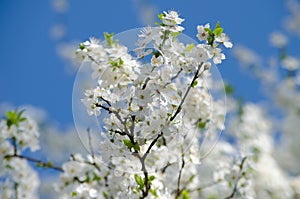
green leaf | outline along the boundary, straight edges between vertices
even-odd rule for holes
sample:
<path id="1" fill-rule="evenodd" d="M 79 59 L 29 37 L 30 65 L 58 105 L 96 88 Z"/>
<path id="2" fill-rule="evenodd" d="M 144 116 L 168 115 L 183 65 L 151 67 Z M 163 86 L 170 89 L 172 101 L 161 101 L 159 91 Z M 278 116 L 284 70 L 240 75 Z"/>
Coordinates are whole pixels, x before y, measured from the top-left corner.
<path id="1" fill-rule="evenodd" d="M 220 22 L 217 22 L 215 28 L 215 29 L 220 28 Z"/>
<path id="2" fill-rule="evenodd" d="M 47 164 L 48 167 L 53 167 L 53 163 L 50 161 L 48 161 Z"/>
<path id="3" fill-rule="evenodd" d="M 100 175 L 99 177 L 96 173 L 92 173 L 94 174 L 92 181 L 100 181 L 102 179 Z"/>
<path id="4" fill-rule="evenodd" d="M 5 168 L 12 170 L 15 168 L 8 164 L 4 166 L 6 167 Z"/>
<path id="5" fill-rule="evenodd" d="M 104 199 L 108 199 L 109 198 L 108 193 L 104 191 L 103 194 L 103 196 L 106 198 Z"/>
<path id="6" fill-rule="evenodd" d="M 189 52 L 193 49 L 195 45 L 193 44 L 195 43 L 190 43 L 192 44 L 188 44 L 186 47 L 186 51 Z"/>
<path id="7" fill-rule="evenodd" d="M 9 111 L 5 113 L 7 114 L 6 115 L 7 119 L 14 120 L 18 119 L 17 118 L 17 115 L 16 111 Z"/>
<path id="8" fill-rule="evenodd" d="M 198 128 L 200 129 L 204 129 L 206 126 L 206 122 L 199 121 L 197 124 Z"/>
<path id="9" fill-rule="evenodd" d="M 144 188 L 144 180 L 142 179 L 143 178 L 138 175 L 136 174 L 135 173 L 134 178 L 139 187 L 138 188 L 138 189 L 143 190 Z"/>
<path id="10" fill-rule="evenodd" d="M 104 32 L 104 36 L 106 41 L 107 46 L 111 47 L 114 42 L 113 39 L 114 33 L 108 34 L 110 33 Z"/>
<path id="11" fill-rule="evenodd" d="M 25 111 L 26 110 L 23 110 L 18 113 L 17 112 L 16 110 L 17 116 L 17 118 L 20 119 L 22 115 Z"/>
<path id="12" fill-rule="evenodd" d="M 182 199 L 190 199 L 188 192 L 185 190 L 183 190 L 181 194 L 182 195 Z"/>
<path id="13" fill-rule="evenodd" d="M 129 150 L 133 149 L 132 148 L 136 151 L 140 151 L 140 147 L 138 143 L 132 143 L 131 140 L 127 139 L 123 140 L 124 145 L 128 147 Z"/>
<path id="14" fill-rule="evenodd" d="M 20 117 L 19 122 L 22 122 L 26 120 L 26 118 L 21 118 Z"/>
<path id="15" fill-rule="evenodd" d="M 15 111 L 10 111 L 6 112 L 6 116 L 7 126 L 9 127 L 13 125 L 19 126 L 19 123 L 24 121 L 27 119 L 24 117 L 22 117 L 22 113 L 23 114 L 25 110 L 23 110 L 19 112 L 17 111 L 19 110 L 13 110 Z"/>
<path id="16" fill-rule="evenodd" d="M 232 86 L 226 83 L 225 86 L 225 90 L 226 94 L 230 94 L 229 95 L 233 94 L 233 90 Z"/>
<path id="17" fill-rule="evenodd" d="M 138 143 L 136 142 L 133 147 L 135 151 L 140 151 L 140 147 Z"/>
<path id="18" fill-rule="evenodd" d="M 173 32 L 171 33 L 173 37 L 176 37 L 180 35 L 182 33 L 180 32 Z"/>
<path id="19" fill-rule="evenodd" d="M 110 64 L 114 67 L 118 67 L 119 68 L 124 65 L 124 61 L 120 58 L 119 57 L 116 61 L 112 60 L 110 60 Z"/>
<path id="20" fill-rule="evenodd" d="M 205 31 L 208 32 L 209 35 L 212 36 L 214 35 L 213 31 L 209 28 L 204 28 Z"/>
<path id="21" fill-rule="evenodd" d="M 158 195 L 156 189 L 151 189 L 149 190 L 152 195 L 156 198 L 158 198 Z"/>
<path id="22" fill-rule="evenodd" d="M 152 175 L 150 176 L 149 177 L 149 181 L 153 181 L 155 178 L 156 177 Z"/>
<path id="23" fill-rule="evenodd" d="M 165 15 L 164 13 L 160 13 L 162 14 L 158 14 L 158 17 L 161 21 Z"/>
<path id="24" fill-rule="evenodd" d="M 213 33 L 218 36 L 220 36 L 222 34 L 223 30 L 223 28 L 216 28 Z"/>
<path id="25" fill-rule="evenodd" d="M 82 43 L 79 44 L 79 49 L 81 50 L 85 49 L 85 45 Z"/>
<path id="26" fill-rule="evenodd" d="M 71 194 L 72 198 L 73 197 L 77 196 L 77 194 L 74 190 Z"/>
<path id="27" fill-rule="evenodd" d="M 133 146 L 133 145 L 129 139 L 124 139 L 126 140 L 123 140 L 124 145 L 127 146 L 130 150 Z"/>
<path id="28" fill-rule="evenodd" d="M 152 175 L 148 177 L 149 186 L 150 185 L 151 185 L 153 180 L 155 179 L 155 176 Z"/>
<path id="29" fill-rule="evenodd" d="M 197 86 L 198 82 L 196 79 L 192 84 L 191 87 L 194 88 Z"/>

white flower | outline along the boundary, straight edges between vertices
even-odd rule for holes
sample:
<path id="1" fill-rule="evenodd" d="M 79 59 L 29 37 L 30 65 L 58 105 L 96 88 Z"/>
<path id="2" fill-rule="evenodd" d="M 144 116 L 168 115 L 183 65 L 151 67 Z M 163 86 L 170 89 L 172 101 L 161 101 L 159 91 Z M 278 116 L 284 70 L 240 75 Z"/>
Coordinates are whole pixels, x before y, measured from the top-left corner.
<path id="1" fill-rule="evenodd" d="M 155 67 L 159 66 L 163 64 L 163 57 L 161 56 L 156 57 L 154 54 L 151 59 L 151 62 L 152 66 L 156 66 Z"/>
<path id="2" fill-rule="evenodd" d="M 293 71 L 299 69 L 300 65 L 300 63 L 299 59 L 294 58 L 296 57 L 289 56 L 285 58 L 284 58 L 282 62 L 282 67 L 288 70 Z"/>
<path id="3" fill-rule="evenodd" d="M 170 26 L 179 25 L 185 20 L 181 18 L 180 19 L 178 13 L 175 11 L 169 11 L 168 13 L 164 11 L 164 16 L 162 18 L 162 22 L 166 25 Z"/>
<path id="4" fill-rule="evenodd" d="M 97 106 L 98 102 L 97 97 L 99 96 L 95 95 L 95 89 L 90 89 L 92 90 L 86 90 L 84 94 L 85 94 L 85 98 L 80 100 L 82 101 L 82 102 L 86 108 L 89 115 L 92 115 L 99 116 L 101 112 L 100 109 L 101 108 Z"/>
<path id="5" fill-rule="evenodd" d="M 160 39 L 160 34 L 161 36 L 160 29 L 158 28 L 148 27 L 141 29 L 141 34 L 138 35 L 139 39 L 138 38 L 137 44 L 138 46 L 143 48 L 152 41 L 159 41 Z"/>
<path id="6" fill-rule="evenodd" d="M 162 30 L 166 31 L 177 32 L 181 32 L 185 29 L 181 26 L 178 26 L 185 20 L 181 18 L 180 19 L 178 13 L 175 11 L 169 11 L 169 13 L 168 13 L 164 11 L 164 16 L 162 16 L 162 21 L 164 25 L 165 26 L 161 26 Z"/>
<path id="7" fill-rule="evenodd" d="M 91 37 L 90 36 L 89 41 L 86 41 L 82 44 L 89 48 L 90 47 L 91 48 L 95 48 L 99 47 L 99 40 L 93 37 Z"/>
<path id="8" fill-rule="evenodd" d="M 197 36 L 200 41 L 207 40 L 207 39 L 209 35 L 207 31 L 204 29 L 209 28 L 210 28 L 210 24 L 209 23 L 204 26 L 200 25 L 197 26 L 197 30 L 198 32 L 196 36 Z"/>
<path id="9" fill-rule="evenodd" d="M 270 36 L 270 41 L 273 46 L 280 48 L 285 47 L 288 41 L 287 37 L 281 33 L 279 32 L 273 32 Z"/>
<path id="10" fill-rule="evenodd" d="M 221 61 L 224 60 L 226 58 L 224 54 L 223 54 L 221 49 L 219 48 L 213 48 L 211 52 L 213 55 L 213 61 L 215 64 L 219 64 L 223 62 Z"/>
<path id="11" fill-rule="evenodd" d="M 261 57 L 252 50 L 243 46 L 236 46 L 234 49 L 234 54 L 236 58 L 237 58 L 241 65 L 246 67 L 257 66 L 257 65 L 260 66 L 262 65 Z"/>
<path id="12" fill-rule="evenodd" d="M 223 43 L 223 45 L 227 48 L 232 48 L 233 46 L 233 44 L 229 41 L 229 37 L 224 33 L 220 34 L 222 35 L 216 37 L 215 40 L 216 41 L 222 43 Z"/>

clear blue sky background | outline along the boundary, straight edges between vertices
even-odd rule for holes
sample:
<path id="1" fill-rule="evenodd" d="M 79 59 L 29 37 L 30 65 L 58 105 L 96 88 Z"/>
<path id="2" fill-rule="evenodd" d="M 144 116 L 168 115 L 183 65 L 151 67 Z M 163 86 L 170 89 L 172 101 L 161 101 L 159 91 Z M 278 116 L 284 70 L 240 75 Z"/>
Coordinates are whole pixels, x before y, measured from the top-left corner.
<path id="1" fill-rule="evenodd" d="M 58 15 L 53 10 L 50 0 L 28 0 L 24 1 L 0 0 L 0 22 L 1 26 L 0 37 L 0 102 L 10 102 L 17 106 L 24 104 L 30 104 L 47 110 L 50 116 L 63 125 L 73 123 L 71 103 L 74 76 L 66 72 L 65 62 L 57 55 L 56 48 L 58 43 L 50 37 L 49 29 L 56 23 L 61 20 L 67 25 L 67 36 L 64 41 L 80 40 L 84 42 L 89 36 L 102 37 L 104 31 L 118 33 L 129 29 L 143 27 L 137 5 L 130 0 L 109 1 L 91 0 L 84 1 L 76 0 L 70 0 L 69 10 L 63 15 Z M 288 13 L 283 0 L 272 0 L 205 0 L 139 0 L 157 6 L 157 13 L 166 10 L 173 9 L 180 12 L 182 17 L 186 19 L 184 25 L 186 29 L 184 33 L 194 38 L 196 33 L 195 25 L 209 22 L 214 24 L 219 20 L 233 42 L 243 44 L 255 50 L 262 56 L 269 56 L 277 52 L 269 44 L 269 33 L 282 28 L 283 20 Z M 237 66 L 236 61 L 229 55 L 227 60 L 220 67 L 220 71 L 223 77 L 233 85 L 238 95 L 248 100 L 261 100 L 261 95 L 257 88 L 258 83 Z"/>

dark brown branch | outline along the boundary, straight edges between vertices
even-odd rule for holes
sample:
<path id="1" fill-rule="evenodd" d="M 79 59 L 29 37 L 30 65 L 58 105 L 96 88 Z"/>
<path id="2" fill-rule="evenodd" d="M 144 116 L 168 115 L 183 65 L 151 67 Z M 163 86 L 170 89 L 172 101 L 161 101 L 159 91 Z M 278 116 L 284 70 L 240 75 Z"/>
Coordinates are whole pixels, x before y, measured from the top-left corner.
<path id="1" fill-rule="evenodd" d="M 101 95 L 100 99 L 107 103 L 109 107 L 110 106 L 111 108 L 111 104 L 108 100 L 104 99 Z"/>
<path id="2" fill-rule="evenodd" d="M 187 90 L 184 95 L 184 96 L 181 101 L 175 113 L 174 114 L 170 119 L 171 123 L 173 121 L 180 112 L 182 108 L 183 104 L 185 101 L 190 91 L 196 80 L 199 76 L 200 69 L 202 68 L 203 64 L 202 62 L 200 65 L 199 63 L 199 65 L 196 72 L 195 73 L 195 74 Z"/>
<path id="3" fill-rule="evenodd" d="M 171 81 L 174 81 L 180 74 L 183 70 L 182 67 L 177 73 L 176 75 L 171 78 L 170 82 L 166 83 L 165 86 L 165 87 L 170 84 L 173 82 Z"/>
<path id="4" fill-rule="evenodd" d="M 145 161 L 152 148 L 158 140 L 163 134 L 163 132 L 159 133 L 157 136 L 150 144 L 147 150 L 143 156 L 139 156 L 141 155 L 136 151 L 132 154 L 135 156 L 140 160 L 142 167 L 142 169 L 141 169 L 144 175 L 144 182 L 145 190 L 142 190 L 142 197 L 141 195 L 140 199 L 143 199 L 147 197 L 149 193 L 149 191 L 151 187 L 149 183 L 148 174 L 148 172 L 146 168 Z"/>
<path id="5" fill-rule="evenodd" d="M 63 169 L 60 167 L 56 166 L 51 163 L 42 161 L 34 158 L 22 155 L 15 154 L 13 155 L 7 155 L 4 157 L 5 159 L 14 158 L 18 158 L 27 160 L 31 162 L 36 163 L 41 166 L 46 168 L 50 168 L 58 171 L 63 172 Z"/>
<path id="6" fill-rule="evenodd" d="M 102 105 L 102 104 L 97 103 L 97 104 L 94 105 L 97 107 L 99 107 L 107 111 L 108 111 L 109 114 L 113 113 L 118 119 L 122 124 L 124 126 L 124 130 L 126 134 L 129 138 L 134 143 L 133 137 L 130 133 L 126 125 L 126 121 L 123 120 L 120 115 L 118 111 L 112 110 L 109 108 L 112 106 L 107 107 Z M 109 102 L 108 106 L 110 104 Z"/>
<path id="7" fill-rule="evenodd" d="M 165 173 L 166 169 L 170 166 L 172 165 L 172 164 L 168 162 L 166 166 L 164 166 L 161 170 L 162 173 Z"/>
<path id="8" fill-rule="evenodd" d="M 182 162 L 178 177 L 177 182 L 177 187 L 175 199 L 177 199 L 180 195 L 182 191 L 180 188 L 180 183 L 183 169 L 185 165 L 184 154 L 182 149 Z"/>
<path id="9" fill-rule="evenodd" d="M 148 83 L 151 79 L 148 77 L 147 77 L 142 87 L 142 89 L 143 91 L 146 87 Z"/>
<path id="10" fill-rule="evenodd" d="M 93 62 L 99 66 L 100 66 L 100 63 L 94 59 L 91 55 L 87 54 L 88 58 Z"/>
<path id="11" fill-rule="evenodd" d="M 103 109 L 109 112 L 109 113 L 113 113 L 112 112 L 109 108 L 104 106 L 101 104 L 97 103 L 96 105 L 95 103 L 95 106 Z"/>
<path id="12" fill-rule="evenodd" d="M 150 152 L 151 149 L 162 135 L 163 135 L 163 132 L 162 132 L 158 134 L 156 138 L 152 141 L 147 150 L 143 156 L 142 159 L 146 159 L 146 158 Z"/>
<path id="13" fill-rule="evenodd" d="M 127 133 L 117 130 L 112 131 L 115 132 L 117 134 L 122 135 L 123 136 L 128 134 L 125 134 Z"/>

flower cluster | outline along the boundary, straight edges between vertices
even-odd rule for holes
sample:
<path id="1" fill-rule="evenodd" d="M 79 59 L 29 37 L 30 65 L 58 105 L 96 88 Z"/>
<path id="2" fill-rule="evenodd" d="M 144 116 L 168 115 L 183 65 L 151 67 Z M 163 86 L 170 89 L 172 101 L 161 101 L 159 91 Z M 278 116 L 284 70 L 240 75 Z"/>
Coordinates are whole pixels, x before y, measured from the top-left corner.
<path id="1" fill-rule="evenodd" d="M 34 152 L 40 148 L 38 141 L 39 135 L 36 124 L 29 116 L 24 116 L 23 111 L 8 111 L 4 119 L 0 121 L 0 198 L 38 198 L 37 189 L 40 183 L 37 172 L 31 168 L 30 161 L 41 167 L 51 168 L 61 172 L 60 179 L 54 186 L 59 196 L 53 198 L 73 199 L 148 198 L 172 199 L 207 198 L 211 199 L 232 198 L 248 199 L 261 198 L 265 199 L 280 198 L 294 199 L 300 197 L 299 156 L 299 110 L 300 98 L 299 87 L 300 83 L 299 60 L 296 56 L 287 54 L 286 48 L 288 40 L 282 33 L 276 32 L 271 35 L 272 45 L 280 49 L 280 55 L 278 60 L 271 59 L 269 68 L 263 68 L 260 57 L 246 48 L 238 47 L 235 52 L 242 64 L 252 69 L 254 73 L 269 89 L 272 100 L 283 110 L 280 122 L 268 116 L 265 107 L 252 103 L 246 103 L 233 99 L 231 86 L 226 85 L 225 89 L 228 95 L 228 110 L 231 117 L 227 122 L 228 129 L 216 145 L 215 139 L 219 136 L 218 131 L 224 129 L 225 108 L 223 103 L 210 94 L 209 90 L 215 82 L 211 77 L 210 67 L 212 63 L 219 64 L 225 59 L 223 48 L 231 48 L 232 44 L 218 22 L 212 30 L 210 24 L 197 26 L 197 37 L 201 43 L 183 43 L 180 39 L 180 34 L 184 29 L 182 25 L 184 20 L 174 11 L 159 14 L 160 23 L 158 27 L 148 27 L 143 29 L 138 36 L 137 45 L 133 52 L 113 38 L 113 34 L 105 33 L 105 41 L 101 42 L 94 38 L 80 44 L 76 54 L 77 58 L 91 66 L 92 72 L 91 76 L 97 85 L 84 91 L 82 102 L 89 115 L 103 119 L 100 137 L 100 144 L 95 150 L 93 137 L 89 134 L 90 154 L 86 156 L 78 153 L 73 154 L 61 167 L 27 156 L 29 151 Z M 52 140 L 55 135 L 51 133 Z M 59 148 L 55 145 L 51 148 Z"/>
<path id="2" fill-rule="evenodd" d="M 211 134 L 216 134 L 218 130 L 223 129 L 225 110 L 219 109 L 219 104 L 209 93 L 207 85 L 210 80 L 210 71 L 211 61 L 219 65 L 225 57 L 220 46 L 231 47 L 232 45 L 218 23 L 213 31 L 208 26 L 204 29 L 209 35 L 203 44 L 183 44 L 178 37 L 184 29 L 180 26 L 183 21 L 175 10 L 158 15 L 161 22 L 158 27 L 148 27 L 143 29 L 138 37 L 137 46 L 133 53 L 129 53 L 127 48 L 113 39 L 113 34 L 105 33 L 105 43 L 101 43 L 96 39 L 92 38 L 80 45 L 76 53 L 79 59 L 91 64 L 93 72 L 92 77 L 96 79 L 98 86 L 85 91 L 85 97 L 82 101 L 86 108 L 89 115 L 102 116 L 105 130 L 102 134 L 102 140 L 100 144 L 101 156 L 97 157 L 100 162 L 88 162 L 77 159 L 65 164 L 63 168 L 68 176 L 62 175 L 62 185 L 59 189 L 63 192 L 68 192 L 71 182 L 64 179 L 73 180 L 75 184 L 73 187 L 74 197 L 83 197 L 80 186 L 87 188 L 86 175 L 92 173 L 98 176 L 105 176 L 105 180 L 91 180 L 94 178 L 89 175 L 91 189 L 86 189 L 85 197 L 96 198 L 100 196 L 91 196 L 90 192 L 95 189 L 94 183 L 104 183 L 103 190 L 96 189 L 98 194 L 116 198 L 161 198 L 180 197 L 191 194 L 188 190 L 197 188 L 197 163 L 200 163 L 200 144 L 199 140 L 204 139 L 202 131 L 209 129 Z M 69 166 L 76 167 L 75 171 L 70 171 Z M 150 60 L 150 64 L 145 64 L 146 60 Z M 91 171 L 86 171 L 87 167 L 91 167 Z M 105 163 L 106 168 L 99 168 Z M 79 166 L 87 164 L 86 168 Z M 116 181 L 121 182 L 117 186 Z M 91 172 L 92 168 L 96 172 Z M 125 192 L 129 196 L 124 196 Z"/>
<path id="3" fill-rule="evenodd" d="M 16 111 L 10 111 L 6 113 L 6 118 L 0 121 L 0 173 L 1 185 L 0 192 L 2 198 L 17 198 L 28 199 L 37 198 L 37 189 L 39 185 L 39 179 L 36 172 L 31 168 L 28 162 L 21 154 L 24 150 L 29 149 L 32 151 L 39 149 L 38 139 L 39 135 L 36 123 L 29 117 L 23 117 L 23 111 L 20 112 Z"/>

